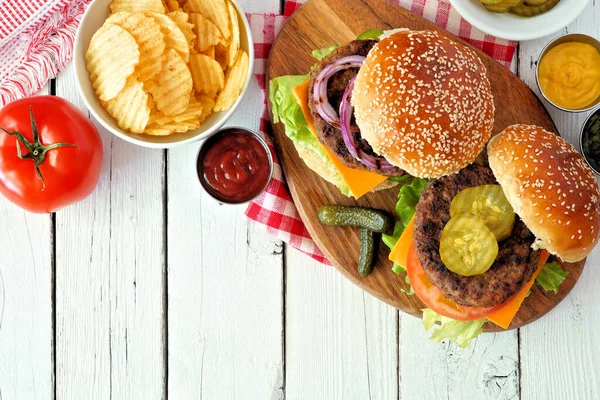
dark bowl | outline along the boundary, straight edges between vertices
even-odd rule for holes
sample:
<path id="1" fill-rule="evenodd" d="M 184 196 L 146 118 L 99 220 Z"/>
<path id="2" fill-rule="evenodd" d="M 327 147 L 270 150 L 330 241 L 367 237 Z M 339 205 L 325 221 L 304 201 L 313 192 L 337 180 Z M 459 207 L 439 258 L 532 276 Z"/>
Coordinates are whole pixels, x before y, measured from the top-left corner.
<path id="1" fill-rule="evenodd" d="M 600 108 L 598 108 L 587 117 L 582 127 L 580 134 L 580 150 L 585 160 L 592 170 L 598 175 L 600 175 L 600 165 L 590 156 L 589 151 L 589 140 L 587 129 L 591 123 L 591 119 L 595 116 L 600 116 Z"/>

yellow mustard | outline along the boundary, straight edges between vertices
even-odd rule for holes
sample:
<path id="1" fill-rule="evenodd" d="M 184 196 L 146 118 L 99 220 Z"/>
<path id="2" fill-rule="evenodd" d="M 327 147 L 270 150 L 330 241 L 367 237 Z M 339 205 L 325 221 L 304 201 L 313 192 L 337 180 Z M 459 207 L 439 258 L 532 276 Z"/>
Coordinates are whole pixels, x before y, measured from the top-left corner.
<path id="1" fill-rule="evenodd" d="M 539 81 L 542 90 L 549 100 L 561 107 L 567 109 L 580 109 L 590 105 L 600 96 L 600 54 L 596 48 L 589 44 L 578 42 L 567 42 L 556 46 L 547 52 L 542 59 L 539 66 Z"/>

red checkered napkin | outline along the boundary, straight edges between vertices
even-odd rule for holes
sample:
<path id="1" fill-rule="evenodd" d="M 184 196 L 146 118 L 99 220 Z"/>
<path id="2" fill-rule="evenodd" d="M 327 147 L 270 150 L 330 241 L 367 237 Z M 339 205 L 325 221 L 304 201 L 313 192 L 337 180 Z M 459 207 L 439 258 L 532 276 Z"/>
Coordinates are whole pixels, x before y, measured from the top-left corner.
<path id="1" fill-rule="evenodd" d="M 49 79 L 55 77 L 72 57 L 74 39 L 79 22 L 86 6 L 92 0 L 0 0 L 0 107 L 14 100 L 36 93 L 46 85 Z"/>
<path id="2" fill-rule="evenodd" d="M 247 217 L 266 226 L 267 231 L 294 248 L 325 264 L 330 264 L 311 238 L 300 217 L 285 183 L 279 162 L 276 158 L 273 178 L 266 191 L 256 200 L 249 205 L 246 211 Z M 397 4 L 421 16 L 467 41 L 488 54 L 507 67 L 511 65 L 517 42 L 501 40 L 481 32 L 460 17 L 447 0 L 389 0 L 393 3 Z M 255 43 L 256 58 L 254 72 L 260 86 L 264 91 L 266 87 L 265 76 L 266 64 L 270 49 L 285 20 L 305 2 L 305 1 L 288 1 L 283 16 L 272 14 L 252 14 L 248 15 Z M 271 132 L 269 118 L 266 108 L 261 120 L 261 131 L 267 140 L 274 155 L 276 154 L 269 138 Z"/>

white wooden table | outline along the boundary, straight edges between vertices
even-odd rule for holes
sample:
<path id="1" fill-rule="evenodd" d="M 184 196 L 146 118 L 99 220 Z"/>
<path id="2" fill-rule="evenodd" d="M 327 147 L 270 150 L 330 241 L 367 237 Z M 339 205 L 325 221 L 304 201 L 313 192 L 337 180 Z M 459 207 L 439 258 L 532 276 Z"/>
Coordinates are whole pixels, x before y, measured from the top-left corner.
<path id="1" fill-rule="evenodd" d="M 592 254 L 581 279 L 567 299 L 543 319 L 517 331 L 483 335 L 467 350 L 428 341 L 420 320 L 401 313 L 358 289 L 336 272 L 281 244 L 243 216 L 243 208 L 220 206 L 201 191 L 193 170 L 198 144 L 166 152 L 135 147 L 101 130 L 106 155 L 98 188 L 88 200 L 50 216 L 29 215 L 0 198 L 0 231 L 4 233 L 0 262 L 0 400 L 27 399 L 308 399 L 569 399 L 600 398 L 600 273 L 600 248 Z M 552 38 L 520 43 L 515 72 L 535 90 L 534 66 L 541 48 Z M 262 95 L 255 82 L 244 102 L 229 124 L 258 129 Z M 46 90 L 85 108 L 75 86 L 74 71 L 70 65 Z M 600 4 L 594 0 L 578 20 L 562 32 L 583 32 L 600 38 Z M 561 133 L 575 144 L 585 114 L 567 114 L 548 107 Z M 280 0 L 238 0 L 247 12 L 281 12 Z"/>

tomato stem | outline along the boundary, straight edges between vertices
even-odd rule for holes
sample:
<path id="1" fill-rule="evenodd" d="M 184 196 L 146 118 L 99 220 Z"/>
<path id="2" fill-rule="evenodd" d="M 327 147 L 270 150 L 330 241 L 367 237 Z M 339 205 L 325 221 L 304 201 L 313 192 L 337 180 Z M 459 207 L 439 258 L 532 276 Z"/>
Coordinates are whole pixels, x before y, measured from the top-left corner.
<path id="1" fill-rule="evenodd" d="M 22 160 L 29 159 L 33 160 L 34 165 L 37 177 L 42 181 L 43 186 L 42 190 L 45 190 L 45 181 L 40 169 L 40 167 L 45 160 L 46 154 L 48 151 L 63 147 L 79 147 L 75 144 L 65 143 L 56 143 L 46 146 L 41 143 L 37 126 L 33 113 L 32 106 L 30 106 L 30 118 L 32 129 L 33 139 L 33 143 L 31 142 L 18 131 L 14 131 L 10 132 L 0 126 L 0 130 L 11 136 L 16 136 L 16 142 L 17 156 Z M 22 145 L 28 150 L 28 154 L 22 155 L 21 145 Z"/>

